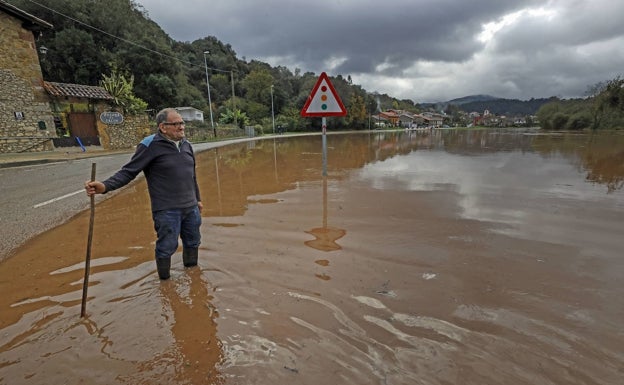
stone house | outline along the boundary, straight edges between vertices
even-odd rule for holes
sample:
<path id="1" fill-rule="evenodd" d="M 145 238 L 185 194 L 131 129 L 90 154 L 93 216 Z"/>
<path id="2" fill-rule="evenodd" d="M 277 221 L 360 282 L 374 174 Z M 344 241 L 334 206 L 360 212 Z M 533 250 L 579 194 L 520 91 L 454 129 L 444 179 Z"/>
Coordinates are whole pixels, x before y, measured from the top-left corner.
<path id="1" fill-rule="evenodd" d="M 100 145 L 106 149 L 122 149 L 134 147 L 142 138 L 156 131 L 146 114 L 126 116 L 114 111 L 113 98 L 101 87 L 44 81 L 36 42 L 39 36 L 52 30 L 53 25 L 4 1 L 0 1 L 0 153 L 53 151 L 56 146 L 83 145 Z M 187 121 L 197 120 L 203 121 L 203 111 L 189 107 L 178 107 Z M 228 130 L 221 133 L 221 137 L 231 137 L 240 136 L 240 132 Z M 111 117 L 111 113 L 120 118 L 114 122 L 101 116 Z M 78 144 L 76 138 L 81 139 Z"/>
<path id="2" fill-rule="evenodd" d="M 4 1 L 0 0 L 0 153 L 7 152 L 42 151 L 53 149 L 52 138 L 56 137 L 54 122 L 46 93 L 43 87 L 43 79 L 38 54 L 35 43 L 38 36 L 45 31 L 52 29 L 52 25 L 9 4 Z"/>
<path id="3" fill-rule="evenodd" d="M 107 149 L 131 148 L 152 131 L 147 115 L 124 117 L 120 114 L 120 121 L 111 123 L 109 119 L 100 119 L 103 113 L 110 114 L 113 97 L 102 87 L 66 83 L 46 82 L 43 78 L 36 42 L 37 38 L 44 32 L 53 29 L 52 25 L 4 1 L 0 0 L 0 91 L 0 153 L 51 151 L 56 147 L 83 145 L 100 145 Z"/>
<path id="4" fill-rule="evenodd" d="M 55 147 L 99 145 L 106 149 L 123 149 L 133 147 L 152 131 L 146 113 L 132 116 L 124 116 L 121 112 L 115 111 L 112 106 L 113 97 L 102 87 L 65 83 L 50 82 L 44 81 L 44 87 L 49 95 L 52 113 L 54 117 L 58 138 L 53 139 Z M 115 118 L 111 120 L 111 114 Z"/>
<path id="5" fill-rule="evenodd" d="M 55 129 L 59 138 L 53 140 L 56 147 L 74 146 L 77 138 L 85 145 L 100 145 L 98 124 L 103 124 L 96 117 L 111 109 L 109 102 L 115 99 L 102 87 L 44 81 L 44 88 L 49 95 L 51 108 L 54 117 Z"/>

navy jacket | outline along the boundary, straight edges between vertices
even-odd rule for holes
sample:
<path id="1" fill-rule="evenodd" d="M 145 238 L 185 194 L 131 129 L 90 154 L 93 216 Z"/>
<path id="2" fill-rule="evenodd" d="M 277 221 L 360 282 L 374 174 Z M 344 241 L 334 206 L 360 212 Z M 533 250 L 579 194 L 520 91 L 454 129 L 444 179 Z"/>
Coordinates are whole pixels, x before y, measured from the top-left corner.
<path id="1" fill-rule="evenodd" d="M 142 171 L 146 177 L 151 203 L 152 211 L 181 208 L 186 208 L 194 206 L 201 200 L 195 172 L 195 158 L 191 144 L 185 139 L 181 140 L 179 148 L 171 141 L 159 133 L 143 138 L 130 161 L 111 177 L 103 181 L 107 192 L 123 187 L 131 181 Z"/>

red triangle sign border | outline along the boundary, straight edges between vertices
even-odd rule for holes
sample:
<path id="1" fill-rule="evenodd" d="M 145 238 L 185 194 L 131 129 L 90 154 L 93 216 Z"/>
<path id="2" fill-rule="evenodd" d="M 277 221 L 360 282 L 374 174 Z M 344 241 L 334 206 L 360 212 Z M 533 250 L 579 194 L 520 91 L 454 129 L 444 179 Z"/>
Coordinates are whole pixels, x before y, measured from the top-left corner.
<path id="1" fill-rule="evenodd" d="M 322 72 L 318 79 L 301 112 L 301 117 L 313 117 L 336 116 L 343 116 L 347 115 L 346 109 L 329 78 L 326 72 Z M 309 111 L 312 103 L 315 98 L 317 93 L 323 82 L 327 85 L 333 98 L 337 105 L 339 111 Z"/>

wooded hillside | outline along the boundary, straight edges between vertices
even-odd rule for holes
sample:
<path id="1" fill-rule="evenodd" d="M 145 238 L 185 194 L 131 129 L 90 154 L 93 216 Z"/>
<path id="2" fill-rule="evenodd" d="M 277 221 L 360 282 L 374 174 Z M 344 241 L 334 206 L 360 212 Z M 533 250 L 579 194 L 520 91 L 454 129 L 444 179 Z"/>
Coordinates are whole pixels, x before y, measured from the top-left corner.
<path id="1" fill-rule="evenodd" d="M 147 109 L 153 111 L 166 107 L 190 106 L 204 111 L 204 116 L 209 116 L 206 76 L 206 66 L 209 72 L 212 112 L 216 122 L 258 125 L 267 128 L 271 126 L 271 107 L 273 103 L 276 124 L 291 130 L 305 130 L 321 123 L 316 119 L 302 119 L 299 113 L 319 75 L 311 72 L 301 73 L 300 69 L 291 70 L 283 66 L 273 67 L 266 63 L 254 60 L 248 61 L 239 59 L 233 47 L 223 43 L 214 36 L 207 36 L 192 42 L 179 42 L 172 39 L 151 19 L 143 7 L 132 0 L 48 0 L 44 3 L 25 0 L 11 0 L 12 4 L 54 25 L 54 30 L 38 38 L 37 47 L 45 46 L 48 50 L 41 58 L 44 79 L 49 81 L 90 85 L 100 85 L 104 77 L 131 85 L 135 95 L 147 103 Z M 369 128 L 371 115 L 390 108 L 418 112 L 427 109 L 446 111 L 448 106 L 468 112 L 488 110 L 496 115 L 532 115 L 543 106 L 541 121 L 548 123 L 554 119 L 548 111 L 556 110 L 558 123 L 562 122 L 563 108 L 553 108 L 552 103 L 560 103 L 559 99 L 533 99 L 526 101 L 493 98 L 418 105 L 411 100 L 400 100 L 386 94 L 370 93 L 352 82 L 349 75 L 332 77 L 332 82 L 349 112 L 345 118 L 330 118 L 330 128 Z M 593 106 L 581 111 L 575 109 L 565 121 L 566 126 L 621 127 L 621 104 L 616 99 L 621 97 L 621 82 L 616 85 L 598 87 L 586 104 Z"/>
<path id="2" fill-rule="evenodd" d="M 290 130 L 307 128 L 310 124 L 318 124 L 314 119 L 300 119 L 299 112 L 320 74 L 302 72 L 296 68 L 294 72 L 283 66 L 273 67 L 266 63 L 254 60 L 246 61 L 238 58 L 234 49 L 211 35 L 191 42 L 179 42 L 172 39 L 154 22 L 150 20 L 145 9 L 131 0 L 92 1 L 88 0 L 47 0 L 45 4 L 22 0 L 13 0 L 12 4 L 54 25 L 54 30 L 40 37 L 36 44 L 49 49 L 41 61 L 44 79 L 50 81 L 91 85 L 99 85 L 104 75 L 109 76 L 116 71 L 127 79 L 134 78 L 134 94 L 148 103 L 148 109 L 155 111 L 167 106 L 189 106 L 204 110 L 204 116 L 209 116 L 206 76 L 206 64 L 209 69 L 211 101 L 215 121 L 267 125 L 271 117 L 271 87 L 273 84 L 273 99 L 276 122 Z M 418 112 L 417 106 L 411 100 L 399 100 L 388 95 L 371 94 L 342 75 L 331 78 L 349 113 L 346 118 L 332 118 L 333 127 L 368 128 L 369 116 L 380 109 L 397 108 Z M 211 52 L 204 57 L 205 50 Z"/>

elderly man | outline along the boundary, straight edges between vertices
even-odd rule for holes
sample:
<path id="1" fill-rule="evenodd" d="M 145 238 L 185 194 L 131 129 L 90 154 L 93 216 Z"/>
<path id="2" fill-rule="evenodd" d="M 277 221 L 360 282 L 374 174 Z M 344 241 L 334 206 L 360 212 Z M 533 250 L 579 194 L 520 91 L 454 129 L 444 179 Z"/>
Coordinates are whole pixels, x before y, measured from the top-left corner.
<path id="1" fill-rule="evenodd" d="M 178 248 L 178 239 L 181 238 L 183 246 L 183 263 L 185 267 L 197 265 L 199 247 L 201 239 L 200 230 L 202 205 L 195 172 L 196 164 L 192 146 L 185 138 L 185 124 L 178 112 L 172 108 L 167 108 L 160 111 L 156 117 L 158 132 L 143 139 L 129 162 L 111 177 L 103 181 L 85 181 L 86 195 L 101 194 L 123 187 L 131 181 L 142 171 L 147 181 L 151 204 L 153 221 L 157 236 L 155 251 L 156 264 L 159 278 L 166 281 L 170 276 L 171 257 Z"/>

